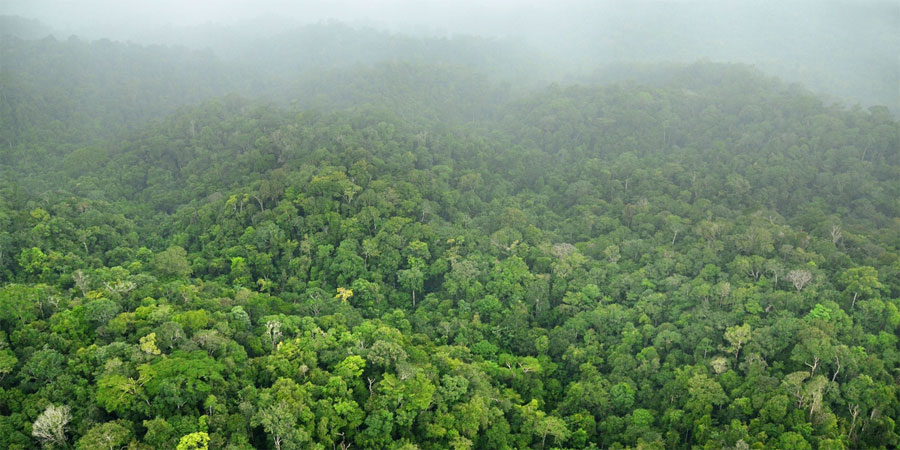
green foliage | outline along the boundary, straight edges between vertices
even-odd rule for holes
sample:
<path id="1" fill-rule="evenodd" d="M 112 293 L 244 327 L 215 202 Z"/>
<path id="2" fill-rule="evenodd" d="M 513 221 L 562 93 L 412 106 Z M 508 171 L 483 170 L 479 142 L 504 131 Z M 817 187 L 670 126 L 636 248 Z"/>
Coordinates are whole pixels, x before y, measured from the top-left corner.
<path id="1" fill-rule="evenodd" d="M 881 110 L 842 109 L 741 67 L 700 64 L 675 72 L 666 83 L 573 86 L 511 92 L 463 69 L 398 62 L 305 78 L 324 110 L 286 109 L 232 97 L 211 100 L 146 123 L 183 100 L 159 100 L 115 130 L 97 130 L 113 113 L 84 104 L 85 91 L 64 102 L 53 73 L 29 80 L 3 75 L 3 131 L 9 151 L 1 154 L 0 239 L 0 447 L 72 446 L 76 448 L 477 449 L 546 448 L 892 448 L 897 446 L 899 285 L 897 122 Z M 119 43 L 5 42 L 33 53 L 10 53 L 18 74 L 35 72 L 42 59 L 128 53 Z M 104 104 L 118 112 L 131 110 L 115 82 Z M 218 85 L 189 93 L 183 102 L 220 91 Z"/>
<path id="2" fill-rule="evenodd" d="M 176 448 L 178 450 L 208 450 L 210 439 L 209 435 L 205 432 L 196 432 L 183 436 L 179 441 Z"/>
<path id="3" fill-rule="evenodd" d="M 172 246 L 164 251 L 154 255 L 151 265 L 159 276 L 164 277 L 184 278 L 190 275 L 192 270 L 186 257 L 187 255 L 186 250 L 178 246 Z"/>
<path id="4" fill-rule="evenodd" d="M 97 425 L 89 429 L 77 442 L 75 448 L 78 450 L 87 450 L 91 449 L 106 450 L 113 450 L 127 445 L 133 433 L 125 425 L 124 421 L 114 421 Z"/>
<path id="5" fill-rule="evenodd" d="M 852 297 L 851 307 L 854 306 L 860 295 L 867 298 L 877 294 L 883 287 L 878 278 L 878 274 L 875 267 L 865 266 L 853 267 L 848 269 L 840 275 L 838 281 L 845 287 L 845 291 Z"/>
<path id="6" fill-rule="evenodd" d="M 190 410 L 199 410 L 204 399 L 219 385 L 224 382 L 221 373 L 224 369 L 221 363 L 210 357 L 207 353 L 198 351 L 188 353 L 181 351 L 177 351 L 165 358 L 159 359 L 152 363 L 142 365 L 137 368 L 142 379 L 147 380 L 144 386 L 147 395 L 152 399 L 151 408 L 157 410 L 160 414 L 173 408 L 179 410 L 186 408 Z"/>

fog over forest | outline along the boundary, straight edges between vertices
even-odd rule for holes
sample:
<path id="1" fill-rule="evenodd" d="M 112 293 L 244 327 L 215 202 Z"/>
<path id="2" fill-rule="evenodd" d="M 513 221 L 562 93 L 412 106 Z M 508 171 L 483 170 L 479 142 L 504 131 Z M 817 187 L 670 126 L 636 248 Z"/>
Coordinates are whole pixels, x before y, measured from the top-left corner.
<path id="1" fill-rule="evenodd" d="M 595 71 L 626 63 L 690 63 L 700 60 L 747 63 L 789 82 L 799 82 L 816 91 L 848 104 L 887 105 L 896 113 L 900 102 L 900 3 L 888 0 L 796 1 L 741 0 L 735 1 L 686 0 L 634 1 L 500 1 L 488 2 L 435 0 L 419 1 L 392 0 L 376 2 L 354 0 L 297 2 L 284 0 L 244 1 L 121 1 L 9 0 L 0 6 L 0 13 L 38 19 L 60 40 L 75 35 L 88 40 L 104 38 L 140 43 L 181 45 L 198 49 L 210 48 L 222 58 L 240 59 L 259 50 L 259 46 L 291 45 L 299 26 L 336 22 L 358 29 L 375 29 L 412 36 L 452 38 L 467 35 L 500 40 L 540 63 L 527 68 L 537 81 L 580 80 Z"/>

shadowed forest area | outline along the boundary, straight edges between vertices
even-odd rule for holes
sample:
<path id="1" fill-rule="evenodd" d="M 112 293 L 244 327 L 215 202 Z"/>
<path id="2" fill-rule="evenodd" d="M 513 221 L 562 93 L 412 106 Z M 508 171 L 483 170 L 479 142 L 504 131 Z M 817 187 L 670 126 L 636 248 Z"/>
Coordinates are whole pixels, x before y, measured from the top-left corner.
<path id="1" fill-rule="evenodd" d="M 711 7 L 707 2 L 650 2 L 632 10 L 611 2 L 600 9 L 581 9 L 566 29 L 533 29 L 525 37 L 473 20 L 463 34 L 334 21 L 305 24 L 272 19 L 93 32 L 14 15 L 0 16 L 0 400 L 0 448 L 170 449 L 891 449 L 900 445 L 900 158 L 897 8 L 877 2 L 837 3 L 806 16 L 750 8 Z M 521 28 L 554 11 L 537 8 L 516 13 Z M 828 43 L 811 31 L 837 22 Z M 781 40 L 788 23 L 796 27 L 795 46 Z M 618 23 L 605 37 L 588 27 Z M 710 15 L 742 21 L 700 21 Z M 663 46 L 646 43 L 671 34 Z M 692 37 L 678 33 L 699 23 Z"/>

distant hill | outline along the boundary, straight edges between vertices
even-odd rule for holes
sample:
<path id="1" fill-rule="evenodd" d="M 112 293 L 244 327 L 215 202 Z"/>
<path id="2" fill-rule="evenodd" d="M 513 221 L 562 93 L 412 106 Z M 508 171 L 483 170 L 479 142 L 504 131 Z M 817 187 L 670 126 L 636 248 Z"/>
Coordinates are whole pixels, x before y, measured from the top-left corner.
<path id="1" fill-rule="evenodd" d="M 48 26 L 36 19 L 25 18 L 20 16 L 0 15 L 0 36 L 11 36 L 23 39 L 40 39 L 52 34 L 53 30 Z"/>

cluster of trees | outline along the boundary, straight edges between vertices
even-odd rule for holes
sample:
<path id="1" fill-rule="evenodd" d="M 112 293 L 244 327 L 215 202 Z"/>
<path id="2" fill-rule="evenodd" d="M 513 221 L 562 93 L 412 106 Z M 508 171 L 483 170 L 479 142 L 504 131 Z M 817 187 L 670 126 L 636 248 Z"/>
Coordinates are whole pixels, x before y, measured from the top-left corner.
<path id="1" fill-rule="evenodd" d="M 511 99 L 510 87 L 496 82 L 495 66 L 483 64 L 500 51 L 487 41 L 460 39 L 423 42 L 368 30 L 355 33 L 354 51 L 329 49 L 333 65 L 315 59 L 270 55 L 266 63 L 249 58 L 223 59 L 209 50 L 190 50 L 183 47 L 143 46 L 106 40 L 89 42 L 73 36 L 61 41 L 51 36 L 30 40 L 7 34 L 0 35 L 0 55 L 4 63 L 0 68 L 0 121 L 3 127 L 0 174 L 19 179 L 21 185 L 34 192 L 55 188 L 48 181 L 56 172 L 79 170 L 83 166 L 96 164 L 84 150 L 126 140 L 152 123 L 191 105 L 235 95 L 245 98 L 275 99 L 296 109 L 331 111 L 363 106 L 387 111 L 406 122 L 422 123 L 479 121 L 499 112 L 499 107 Z M 310 46 L 309 38 L 330 42 L 349 38 L 346 27 L 335 24 L 325 27 L 311 27 L 295 45 L 261 45 L 257 48 L 293 48 Z M 401 41 L 370 66 L 359 65 L 362 41 L 381 43 L 384 39 Z M 431 59 L 396 59 L 403 51 L 424 46 L 447 46 L 445 52 L 436 52 Z M 299 67 L 277 68 L 273 60 L 305 61 Z M 519 74 L 529 72 L 520 60 L 507 66 Z M 13 21 L 8 31 L 14 32 L 23 24 Z M 33 177 L 22 177 L 14 172 L 24 170 Z"/>
<path id="2" fill-rule="evenodd" d="M 349 99 L 338 89 L 321 94 L 347 106 L 338 111 L 278 107 L 226 96 L 84 143 L 58 142 L 64 164 L 43 166 L 33 139 L 6 142 L 0 209 L 0 447 L 101 449 L 300 448 L 494 449 L 517 448 L 773 448 L 796 449 L 893 448 L 899 444 L 900 386 L 900 197 L 897 122 L 884 108 L 842 109 L 740 66 L 695 65 L 657 85 L 555 86 L 519 97 L 459 68 L 461 86 L 437 89 L 448 77 L 440 66 L 392 63 L 359 76 Z M 4 137 L 43 133 L 52 121 L 3 120 Z M 3 113 L 22 119 L 12 99 L 26 91 L 4 83 Z"/>

